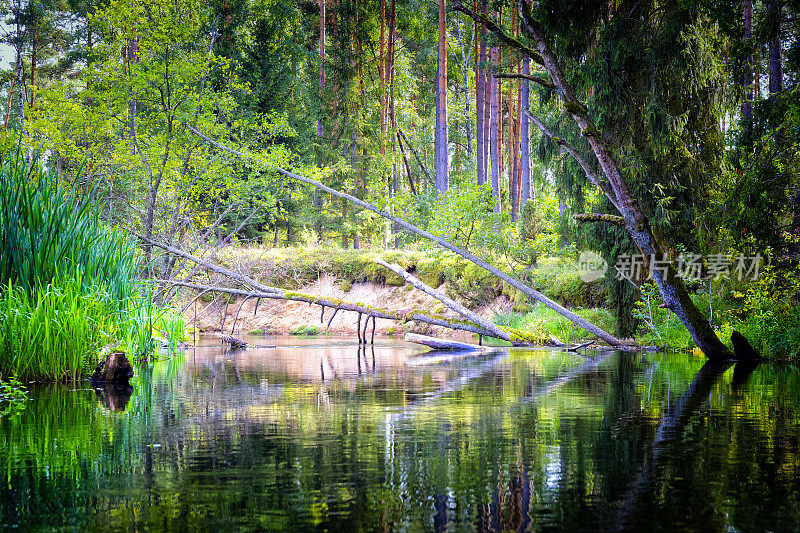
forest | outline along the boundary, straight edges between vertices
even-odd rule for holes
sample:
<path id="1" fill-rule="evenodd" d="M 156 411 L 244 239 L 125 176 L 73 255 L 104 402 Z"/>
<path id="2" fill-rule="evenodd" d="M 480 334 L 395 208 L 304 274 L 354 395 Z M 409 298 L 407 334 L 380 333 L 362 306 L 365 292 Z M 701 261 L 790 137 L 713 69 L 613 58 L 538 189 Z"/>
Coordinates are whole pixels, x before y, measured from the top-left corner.
<path id="1" fill-rule="evenodd" d="M 263 0 L 133 2 L 129 1 L 15 0 L 4 5 L 7 67 L 0 78 L 4 100 L 2 220 L 4 373 L 78 377 L 99 347 L 114 338 L 140 354 L 153 349 L 150 331 L 182 330 L 180 309 L 197 283 L 210 288 L 207 264 L 215 261 L 244 275 L 292 289 L 325 273 L 345 283 L 388 280 L 371 265 L 373 256 L 392 258 L 473 309 L 502 295 L 512 303 L 490 317 L 495 324 L 542 339 L 566 329 L 560 314 L 577 325 L 564 341 L 598 338 L 614 346 L 629 342 L 671 349 L 698 349 L 713 359 L 731 357 L 731 333 L 739 330 L 758 353 L 775 358 L 794 358 L 800 345 L 797 265 L 800 229 L 798 4 L 794 1 L 562 2 L 327 0 L 287 3 Z M 78 298 L 102 318 L 74 317 L 92 323 L 73 363 L 47 360 L 59 338 L 38 339 L 36 330 L 19 322 L 25 313 L 41 321 Z M 471 257 L 505 275 L 501 280 L 471 267 Z M 467 253 L 467 260 L 435 247 L 438 238 Z M 267 249 L 273 252 L 268 275 L 261 266 Z M 203 265 L 168 250 L 201 255 Z M 243 288 L 240 278 L 216 288 Z M 19 353 L 34 345 L 36 357 Z"/>
<path id="2" fill-rule="evenodd" d="M 0 37 L 0 372 L 0 529 L 110 531 L 269 530 L 498 531 L 556 530 L 800 531 L 800 0 L 2 0 Z"/>

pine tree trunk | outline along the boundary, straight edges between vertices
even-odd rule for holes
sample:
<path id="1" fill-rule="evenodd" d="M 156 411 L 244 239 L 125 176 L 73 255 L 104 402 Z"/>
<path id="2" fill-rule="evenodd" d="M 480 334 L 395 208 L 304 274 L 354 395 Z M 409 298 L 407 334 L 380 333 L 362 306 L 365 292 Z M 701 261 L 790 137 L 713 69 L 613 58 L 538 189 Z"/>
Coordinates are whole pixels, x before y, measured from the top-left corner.
<path id="1" fill-rule="evenodd" d="M 527 202 L 531 198 L 530 175 L 530 144 L 529 119 L 524 110 L 528 109 L 530 105 L 530 81 L 523 79 L 521 82 L 520 105 L 521 116 L 520 135 L 520 144 L 521 154 L 520 158 L 521 174 L 521 187 L 520 210 L 523 210 Z M 530 58 L 525 57 L 523 61 L 522 73 L 525 75 L 530 75 Z"/>
<path id="2" fill-rule="evenodd" d="M 499 182 L 500 166 L 498 113 L 499 115 L 498 100 L 499 93 L 498 79 L 492 76 L 490 71 L 486 76 L 490 86 L 489 141 L 489 146 L 491 166 L 491 182 L 494 200 L 493 212 L 500 213 L 500 199 Z M 496 69 L 498 58 L 498 51 L 497 47 L 493 47 L 490 53 L 492 66 Z"/>
<path id="3" fill-rule="evenodd" d="M 436 192 L 437 196 L 447 191 L 449 186 L 448 165 L 447 101 L 447 47 L 446 14 L 445 0 L 439 0 L 438 4 L 439 8 L 438 23 L 439 29 L 438 42 L 436 96 L 436 119 L 434 145 L 435 153 L 435 172 Z"/>
<path id="4" fill-rule="evenodd" d="M 325 56 L 325 35 L 326 25 L 325 21 L 326 13 L 326 0 L 319 0 L 320 12 L 320 34 L 319 54 L 320 58 L 319 77 L 319 91 L 320 107 L 322 105 L 325 82 L 325 70 L 324 66 Z M 314 227 L 318 238 L 322 239 L 323 233 L 321 213 L 322 209 L 322 197 L 316 189 L 314 193 L 313 203 L 315 211 L 315 220 Z M 319 146 L 318 160 L 317 162 L 318 166 L 322 166 L 322 151 L 323 131 L 322 110 L 320 109 L 319 114 L 317 128 L 317 135 Z"/>
<path id="5" fill-rule="evenodd" d="M 768 45 L 769 67 L 769 90 L 770 94 L 775 94 L 781 92 L 782 88 L 782 65 L 781 54 L 780 29 L 782 20 L 780 0 L 766 0 L 768 32 L 769 36 Z"/>
<path id="6" fill-rule="evenodd" d="M 480 31 L 480 51 L 476 58 L 476 129 L 477 169 L 476 173 L 478 186 L 486 182 L 486 154 L 485 145 L 486 141 L 485 132 L 486 110 L 485 99 L 486 79 L 484 66 L 486 62 L 486 53 L 487 49 L 486 42 L 486 28 L 485 24 L 481 24 Z M 483 10 L 487 9 L 488 0 L 481 0 Z"/>
<path id="7" fill-rule="evenodd" d="M 509 198 L 512 223 L 517 221 L 518 180 L 517 171 L 518 141 L 516 126 L 516 110 L 513 95 L 513 83 L 509 81 L 508 86 L 507 108 L 508 106 L 508 125 L 507 129 L 508 135 L 507 140 L 508 166 Z"/>
<path id="8" fill-rule="evenodd" d="M 385 52 L 386 45 L 385 34 L 385 24 L 386 20 L 385 13 L 385 0 L 380 0 L 380 48 L 379 65 L 380 87 L 380 126 L 381 132 L 380 149 L 380 153 L 385 156 L 386 152 L 387 111 L 387 100 L 385 87 L 386 83 Z"/>
<path id="9" fill-rule="evenodd" d="M 396 30 L 395 26 L 396 18 L 396 0 L 391 0 L 389 27 L 389 50 L 387 66 L 390 89 L 389 100 L 389 111 L 393 130 L 397 132 L 396 104 L 395 99 L 395 52 Z M 393 135 L 392 150 L 392 172 L 391 195 L 396 196 L 399 191 L 398 176 L 396 156 L 397 144 Z M 395 222 L 393 225 L 394 241 L 395 248 L 399 248 L 400 244 L 400 226 Z"/>

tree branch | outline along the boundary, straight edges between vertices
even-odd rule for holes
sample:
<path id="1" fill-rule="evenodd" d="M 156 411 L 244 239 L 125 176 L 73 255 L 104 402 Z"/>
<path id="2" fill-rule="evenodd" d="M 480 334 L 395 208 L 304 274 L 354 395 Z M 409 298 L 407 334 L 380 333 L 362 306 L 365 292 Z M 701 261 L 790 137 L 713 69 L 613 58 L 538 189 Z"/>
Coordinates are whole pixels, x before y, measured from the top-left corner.
<path id="1" fill-rule="evenodd" d="M 586 214 L 577 214 L 572 217 L 579 223 L 597 222 L 601 222 L 623 227 L 626 225 L 623 217 L 608 214 L 592 213 L 588 213 Z"/>
<path id="2" fill-rule="evenodd" d="M 563 139 L 557 136 L 543 121 L 533 114 L 527 108 L 523 111 L 537 127 L 541 132 L 561 147 L 562 151 L 569 153 L 581 167 L 584 171 L 587 178 L 591 183 L 598 187 L 614 206 L 619 210 L 619 205 L 617 199 L 609 185 L 600 179 L 600 177 L 592 169 L 588 162 L 576 148 Z"/>
<path id="3" fill-rule="evenodd" d="M 544 87 L 551 89 L 556 89 L 555 84 L 542 78 L 537 76 L 524 74 L 520 73 L 496 73 L 492 76 L 496 78 L 507 79 L 505 78 L 512 79 L 519 78 L 528 80 L 536 83 Z"/>

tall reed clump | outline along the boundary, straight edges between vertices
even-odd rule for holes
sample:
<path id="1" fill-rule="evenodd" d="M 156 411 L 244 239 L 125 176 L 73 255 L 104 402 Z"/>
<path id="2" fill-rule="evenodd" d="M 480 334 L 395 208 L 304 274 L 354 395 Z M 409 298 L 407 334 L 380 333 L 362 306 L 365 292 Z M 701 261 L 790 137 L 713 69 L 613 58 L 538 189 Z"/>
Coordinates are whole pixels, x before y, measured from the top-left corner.
<path id="1" fill-rule="evenodd" d="M 95 192 L 64 185 L 55 172 L 43 170 L 37 162 L 28 163 L 18 153 L 0 162 L 0 275 L 0 374 L 29 379 L 76 379 L 93 364 L 99 347 L 116 339 L 122 330 L 127 330 L 137 307 L 141 305 L 136 283 L 139 261 L 134 244 L 123 232 L 103 226 L 97 215 L 101 210 Z"/>

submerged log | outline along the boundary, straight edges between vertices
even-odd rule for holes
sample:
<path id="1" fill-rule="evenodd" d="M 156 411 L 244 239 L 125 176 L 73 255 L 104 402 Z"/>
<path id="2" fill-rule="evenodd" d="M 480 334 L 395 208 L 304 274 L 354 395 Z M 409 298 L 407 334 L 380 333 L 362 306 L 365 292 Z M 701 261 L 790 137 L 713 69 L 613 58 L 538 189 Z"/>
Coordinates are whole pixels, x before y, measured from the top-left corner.
<path id="1" fill-rule="evenodd" d="M 439 350 L 466 351 L 493 351 L 494 349 L 489 348 L 473 344 L 423 335 L 411 333 L 408 333 L 404 336 L 406 341 L 427 346 L 434 349 Z"/>
<path id="2" fill-rule="evenodd" d="M 115 351 L 108 354 L 106 358 L 98 363 L 90 379 L 93 384 L 106 383 L 111 383 L 125 385 L 134 374 L 132 366 L 123 351 Z"/>

